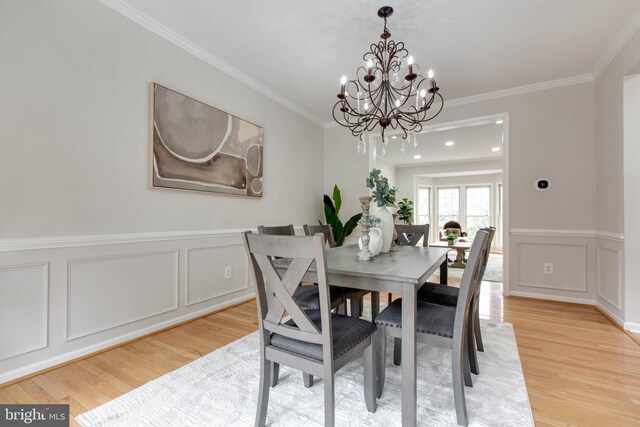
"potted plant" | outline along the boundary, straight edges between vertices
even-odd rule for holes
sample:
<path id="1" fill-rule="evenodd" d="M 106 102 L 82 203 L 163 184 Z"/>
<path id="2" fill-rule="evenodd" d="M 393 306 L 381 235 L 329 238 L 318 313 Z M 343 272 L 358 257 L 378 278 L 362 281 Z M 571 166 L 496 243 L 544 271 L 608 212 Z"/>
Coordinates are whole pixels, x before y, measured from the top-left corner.
<path id="1" fill-rule="evenodd" d="M 459 236 L 457 234 L 451 233 L 447 235 L 448 246 L 449 245 L 453 246 L 456 242 Z"/>
<path id="2" fill-rule="evenodd" d="M 355 228 L 363 213 L 354 214 L 344 225 L 338 216 L 341 206 L 341 193 L 336 184 L 333 190 L 332 198 L 325 194 L 323 198 L 324 203 L 325 221 L 331 226 L 337 246 L 342 246 L 345 239 Z M 321 221 L 318 222 L 322 225 Z"/>
<path id="3" fill-rule="evenodd" d="M 372 197 L 379 209 L 374 213 L 381 221 L 382 238 L 383 242 L 382 253 L 388 253 L 393 237 L 394 226 L 392 213 L 386 208 L 395 206 L 397 187 L 392 187 L 389 183 L 387 178 L 382 175 L 380 169 L 373 169 L 370 173 L 366 180 L 366 186 L 372 190 Z"/>
<path id="4" fill-rule="evenodd" d="M 398 208 L 397 215 L 398 213 L 398 218 L 406 224 L 411 225 L 413 221 L 413 202 L 407 198 L 403 198 L 398 204 Z"/>

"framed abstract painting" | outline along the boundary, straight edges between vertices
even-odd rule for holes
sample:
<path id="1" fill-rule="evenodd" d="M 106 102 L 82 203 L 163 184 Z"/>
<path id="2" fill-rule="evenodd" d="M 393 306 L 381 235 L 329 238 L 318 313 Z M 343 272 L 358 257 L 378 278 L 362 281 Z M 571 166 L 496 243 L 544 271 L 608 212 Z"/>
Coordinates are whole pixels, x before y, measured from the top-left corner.
<path id="1" fill-rule="evenodd" d="M 155 83 L 153 82 L 151 98 L 151 133 L 150 186 L 155 187 L 198 191 L 255 197 L 263 197 L 263 128 Z"/>

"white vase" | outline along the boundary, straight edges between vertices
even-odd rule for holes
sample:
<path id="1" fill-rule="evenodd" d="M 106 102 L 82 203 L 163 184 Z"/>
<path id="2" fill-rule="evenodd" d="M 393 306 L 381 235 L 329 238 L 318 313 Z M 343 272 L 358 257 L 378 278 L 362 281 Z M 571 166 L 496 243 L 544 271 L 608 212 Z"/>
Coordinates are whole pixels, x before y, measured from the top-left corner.
<path id="1" fill-rule="evenodd" d="M 394 226 L 392 213 L 385 207 L 380 207 L 375 213 L 374 215 L 381 220 L 380 228 L 382 232 L 382 237 L 383 243 L 381 253 L 388 253 L 390 248 L 393 237 Z"/>
<path id="2" fill-rule="evenodd" d="M 375 256 L 379 255 L 382 249 L 383 243 L 382 232 L 379 228 L 375 227 L 369 229 L 370 240 L 369 245 L 369 249 L 373 254 Z M 362 238 L 360 236 L 358 243 L 361 251 L 363 246 L 362 242 Z"/>

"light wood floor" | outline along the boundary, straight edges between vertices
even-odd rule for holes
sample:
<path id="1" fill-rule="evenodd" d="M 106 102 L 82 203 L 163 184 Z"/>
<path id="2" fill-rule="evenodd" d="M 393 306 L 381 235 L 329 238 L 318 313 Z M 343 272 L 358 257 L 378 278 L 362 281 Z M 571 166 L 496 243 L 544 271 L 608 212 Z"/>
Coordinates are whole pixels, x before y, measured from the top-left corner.
<path id="1" fill-rule="evenodd" d="M 593 307 L 520 298 L 502 298 L 500 284 L 484 281 L 481 300 L 481 316 L 486 319 L 510 322 L 514 327 L 536 426 L 640 426 L 640 346 L 611 323 Z M 257 329 L 255 302 L 248 302 L 235 307 L 37 376 L 0 389 L 0 403 L 68 403 L 73 416 L 89 410 L 208 353 Z"/>

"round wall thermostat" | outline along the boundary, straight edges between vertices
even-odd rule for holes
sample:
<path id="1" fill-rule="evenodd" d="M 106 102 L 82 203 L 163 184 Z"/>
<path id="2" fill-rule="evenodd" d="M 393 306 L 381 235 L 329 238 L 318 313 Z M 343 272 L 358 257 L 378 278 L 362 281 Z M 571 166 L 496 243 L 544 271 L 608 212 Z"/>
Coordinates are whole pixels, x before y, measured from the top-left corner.
<path id="1" fill-rule="evenodd" d="M 550 184 L 548 180 L 543 178 L 537 180 L 536 181 L 535 185 L 537 190 L 542 191 L 544 191 L 548 189 Z"/>

